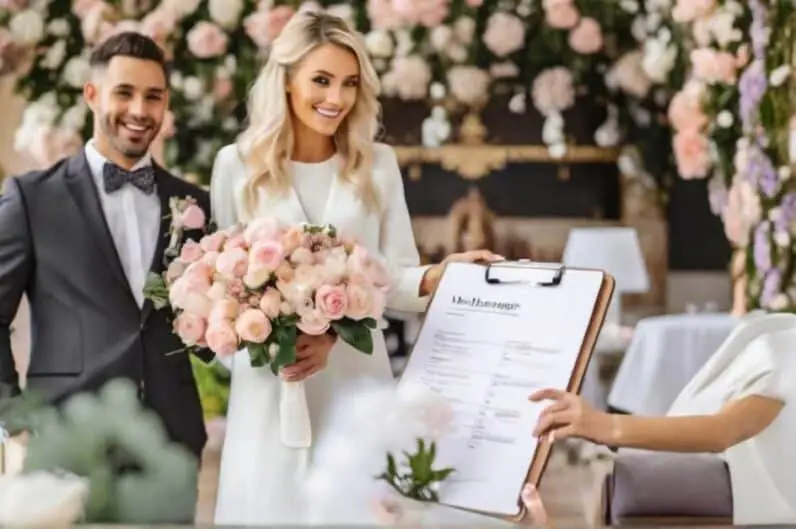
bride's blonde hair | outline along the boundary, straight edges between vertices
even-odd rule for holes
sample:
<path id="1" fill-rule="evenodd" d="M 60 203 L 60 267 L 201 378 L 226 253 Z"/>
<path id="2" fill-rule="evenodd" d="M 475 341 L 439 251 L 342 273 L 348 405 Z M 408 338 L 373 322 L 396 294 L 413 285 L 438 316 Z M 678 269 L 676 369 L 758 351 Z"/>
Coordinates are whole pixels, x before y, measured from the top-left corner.
<path id="1" fill-rule="evenodd" d="M 372 211 L 378 208 L 378 199 L 371 176 L 374 142 L 379 129 L 379 81 L 359 35 L 342 18 L 319 12 L 306 11 L 295 14 L 272 44 L 268 59 L 251 88 L 248 101 L 249 124 L 238 140 L 239 149 L 250 172 L 243 193 L 243 204 L 249 215 L 254 212 L 259 187 L 264 186 L 271 192 L 284 193 L 290 188 L 291 180 L 287 167 L 293 151 L 295 139 L 286 91 L 289 77 L 293 72 L 293 68 L 309 53 L 323 44 L 333 44 L 351 51 L 357 58 L 360 70 L 359 88 L 355 104 L 334 135 L 335 148 L 343 161 L 340 177 L 353 183 L 366 207 Z"/>

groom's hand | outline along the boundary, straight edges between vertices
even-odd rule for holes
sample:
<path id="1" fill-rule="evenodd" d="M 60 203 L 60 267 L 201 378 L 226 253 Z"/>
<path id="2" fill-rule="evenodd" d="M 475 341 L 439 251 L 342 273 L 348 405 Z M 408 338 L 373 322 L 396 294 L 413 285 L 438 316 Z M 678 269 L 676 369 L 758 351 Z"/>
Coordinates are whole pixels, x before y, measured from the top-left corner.
<path id="1" fill-rule="evenodd" d="M 317 336 L 302 334 L 297 339 L 296 353 L 297 361 L 293 364 L 282 369 L 281 373 L 284 380 L 289 381 L 299 381 L 304 380 L 325 368 L 327 364 L 329 354 L 337 338 L 328 334 Z"/>

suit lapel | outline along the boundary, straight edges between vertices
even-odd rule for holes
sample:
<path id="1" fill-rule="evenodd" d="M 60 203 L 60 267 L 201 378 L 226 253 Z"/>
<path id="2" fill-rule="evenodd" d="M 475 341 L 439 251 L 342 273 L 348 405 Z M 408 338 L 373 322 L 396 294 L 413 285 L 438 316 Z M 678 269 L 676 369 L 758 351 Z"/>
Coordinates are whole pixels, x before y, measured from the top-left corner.
<path id="1" fill-rule="evenodd" d="M 98 251 L 106 262 L 108 270 L 119 283 L 122 288 L 132 297 L 132 294 L 110 231 L 107 224 L 100 200 L 99 194 L 83 151 L 67 160 L 66 185 L 79 211 L 86 223 L 86 227 L 97 246 Z"/>
<path id="2" fill-rule="evenodd" d="M 161 218 L 156 247 L 148 271 L 152 273 L 161 274 L 165 269 L 164 255 L 169 242 L 169 232 L 171 223 L 169 202 L 174 193 L 171 178 L 161 167 L 153 163 L 155 171 L 156 184 L 156 188 L 160 203 L 160 212 Z M 146 319 L 153 309 L 153 305 L 151 301 L 146 299 L 142 308 L 142 322 Z"/>

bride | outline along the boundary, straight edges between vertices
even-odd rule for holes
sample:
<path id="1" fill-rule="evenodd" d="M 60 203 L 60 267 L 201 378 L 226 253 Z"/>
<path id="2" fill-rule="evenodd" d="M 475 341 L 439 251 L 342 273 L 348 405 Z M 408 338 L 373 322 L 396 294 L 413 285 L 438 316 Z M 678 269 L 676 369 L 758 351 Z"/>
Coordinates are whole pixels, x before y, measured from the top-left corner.
<path id="1" fill-rule="evenodd" d="M 373 142 L 378 129 L 378 79 L 358 35 L 341 19 L 323 13 L 301 12 L 295 15 L 272 45 L 267 63 L 250 91 L 248 128 L 235 144 L 222 147 L 215 160 L 211 184 L 212 213 L 221 228 L 262 216 L 273 216 L 285 224 L 326 223 L 334 225 L 341 234 L 355 238 L 386 261 L 393 281 L 386 306 L 400 311 L 423 311 L 441 275 L 442 264 L 420 267 L 397 159 L 390 146 Z M 287 447 L 280 435 L 280 381 L 267 369 L 251 368 L 246 351 L 241 351 L 231 360 L 232 382 L 228 414 L 228 426 L 222 454 L 215 522 L 226 525 L 259 525 L 283 523 L 306 523 L 310 503 L 302 493 L 319 444 L 335 433 L 330 414 L 335 398 L 365 379 L 394 383 L 383 334 L 375 331 L 373 355 L 365 355 L 332 336 L 300 337 L 296 363 L 281 371 L 283 380 L 304 381 L 313 437 L 310 448 Z M 446 261 L 492 260 L 498 258 L 486 250 L 451 255 Z"/>

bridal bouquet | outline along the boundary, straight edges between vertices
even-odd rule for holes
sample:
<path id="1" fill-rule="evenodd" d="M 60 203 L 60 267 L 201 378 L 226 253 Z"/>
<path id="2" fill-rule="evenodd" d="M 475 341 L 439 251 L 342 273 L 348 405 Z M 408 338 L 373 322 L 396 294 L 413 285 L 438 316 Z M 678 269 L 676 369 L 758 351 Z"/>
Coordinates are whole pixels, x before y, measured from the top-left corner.
<path id="1" fill-rule="evenodd" d="M 248 351 L 252 366 L 269 366 L 275 375 L 283 367 L 295 363 L 297 334 L 319 335 L 332 331 L 357 350 L 370 355 L 373 349 L 372 332 L 383 313 L 389 280 L 386 268 L 361 245 L 339 238 L 334 227 L 304 224 L 290 227 L 281 226 L 271 218 L 261 218 L 249 224 L 205 234 L 199 241 L 188 240 L 178 246 L 174 259 L 162 275 L 151 276 L 146 289 L 148 297 L 159 307 L 168 306 L 175 312 L 174 329 L 186 347 L 206 347 L 221 357 L 229 356 L 244 348 Z"/>

